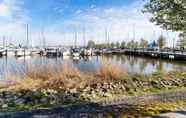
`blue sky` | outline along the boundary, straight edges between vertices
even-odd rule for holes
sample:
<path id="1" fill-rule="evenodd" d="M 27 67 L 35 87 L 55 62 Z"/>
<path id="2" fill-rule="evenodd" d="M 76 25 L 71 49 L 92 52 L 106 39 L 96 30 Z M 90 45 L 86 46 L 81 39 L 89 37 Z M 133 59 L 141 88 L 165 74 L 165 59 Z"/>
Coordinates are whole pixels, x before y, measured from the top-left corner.
<path id="1" fill-rule="evenodd" d="M 134 28 L 136 33 L 136 40 L 140 40 L 142 37 L 150 41 L 155 39 L 162 33 L 169 39 L 176 37 L 175 33 L 165 31 L 149 22 L 150 15 L 141 13 L 141 9 L 143 8 L 144 0 L 0 0 L 0 38 L 4 36 L 6 37 L 8 42 L 15 42 L 15 44 L 25 44 L 25 24 L 29 24 L 29 33 L 30 38 L 34 44 L 40 44 L 42 38 L 41 31 L 44 30 L 44 35 L 47 41 L 47 45 L 72 45 L 74 41 L 74 32 L 77 31 L 78 33 L 78 44 L 82 46 L 82 31 L 84 26 L 86 30 L 86 40 L 93 40 L 98 43 L 103 43 L 105 40 L 105 27 L 108 31 L 110 36 L 110 40 L 114 42 L 119 41 L 125 40 L 126 42 L 131 40 L 134 38 L 133 34 Z M 171 40 L 169 40 L 167 44 L 171 45 Z"/>

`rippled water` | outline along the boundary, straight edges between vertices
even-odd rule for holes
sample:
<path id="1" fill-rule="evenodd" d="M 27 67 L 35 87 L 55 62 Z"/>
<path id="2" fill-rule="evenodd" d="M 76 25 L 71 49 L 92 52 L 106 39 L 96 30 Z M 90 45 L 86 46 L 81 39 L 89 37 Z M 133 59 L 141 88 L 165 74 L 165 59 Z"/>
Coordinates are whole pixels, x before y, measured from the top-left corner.
<path id="1" fill-rule="evenodd" d="M 65 62 L 69 61 L 73 63 L 73 65 L 83 71 L 88 72 L 93 72 L 97 70 L 100 66 L 101 62 L 106 59 L 118 66 L 130 74 L 137 74 L 135 73 L 144 74 L 151 74 L 156 71 L 158 70 L 169 71 L 173 70 L 180 71 L 186 71 L 186 62 L 182 61 L 182 62 L 169 61 L 154 59 L 144 58 L 131 56 L 121 55 L 112 55 L 108 56 L 97 56 L 85 58 L 75 59 L 69 57 L 61 58 L 63 57 L 57 58 L 50 58 L 37 56 L 31 57 L 23 57 L 19 58 L 11 57 L 7 57 L 0 58 L 0 74 L 2 79 L 5 74 L 5 72 L 9 72 L 13 73 L 16 72 L 20 73 L 24 73 L 26 66 L 30 64 L 38 66 L 50 64 L 55 66 L 57 67 Z"/>

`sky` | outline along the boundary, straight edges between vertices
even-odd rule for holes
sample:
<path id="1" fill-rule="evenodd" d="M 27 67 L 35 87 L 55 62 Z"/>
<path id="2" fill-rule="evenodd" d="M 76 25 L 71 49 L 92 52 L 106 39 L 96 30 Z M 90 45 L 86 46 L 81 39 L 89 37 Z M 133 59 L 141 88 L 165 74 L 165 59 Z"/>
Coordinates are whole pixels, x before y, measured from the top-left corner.
<path id="1" fill-rule="evenodd" d="M 133 39 L 138 41 L 143 38 L 149 41 L 157 40 L 160 34 L 163 34 L 167 39 L 167 46 L 172 46 L 173 42 L 173 39 L 177 37 L 177 33 L 163 30 L 149 21 L 151 15 L 142 13 L 141 11 L 145 3 L 144 0 L 0 0 L 0 45 L 2 42 L 5 36 L 7 43 L 19 44 L 26 45 L 26 24 L 30 25 L 29 26 L 29 37 L 30 45 L 42 45 L 42 39 L 45 38 L 47 45 L 74 45 L 75 39 L 75 32 L 77 32 L 78 45 L 84 45 L 83 36 L 83 31 L 85 35 L 86 43 L 91 39 L 97 43 L 106 43 L 105 33 L 107 29 L 109 36 L 110 42 L 125 41 L 127 42 Z"/>

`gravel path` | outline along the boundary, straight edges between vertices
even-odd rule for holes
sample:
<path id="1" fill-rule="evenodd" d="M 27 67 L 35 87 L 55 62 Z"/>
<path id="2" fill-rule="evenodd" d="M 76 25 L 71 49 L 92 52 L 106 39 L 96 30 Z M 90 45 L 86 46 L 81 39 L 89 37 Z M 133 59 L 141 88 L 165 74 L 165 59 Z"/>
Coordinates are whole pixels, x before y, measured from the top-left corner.
<path id="1" fill-rule="evenodd" d="M 72 106 L 68 107 L 61 107 L 50 109 L 42 109 L 24 112 L 20 112 L 8 114 L 2 114 L 1 113 L 0 118 L 103 118 L 108 116 L 108 113 L 112 113 L 113 116 L 117 118 L 118 116 L 119 118 L 120 113 L 125 110 L 133 109 L 137 108 L 138 105 L 153 103 L 158 102 L 172 102 L 176 100 L 181 100 L 186 101 L 186 90 L 180 90 L 182 91 L 166 92 L 167 93 L 152 94 L 139 97 L 126 97 L 115 100 L 109 101 L 103 101 L 95 103 L 88 103 L 77 105 Z M 178 114 L 181 115 L 186 115 L 182 113 L 180 113 Z M 157 116 L 157 118 L 161 117 L 159 116 Z M 185 113 L 186 113 L 186 112 L 182 111 Z M 167 114 L 170 115 L 172 114 Z M 184 117 L 185 118 L 186 118 L 186 116 Z"/>

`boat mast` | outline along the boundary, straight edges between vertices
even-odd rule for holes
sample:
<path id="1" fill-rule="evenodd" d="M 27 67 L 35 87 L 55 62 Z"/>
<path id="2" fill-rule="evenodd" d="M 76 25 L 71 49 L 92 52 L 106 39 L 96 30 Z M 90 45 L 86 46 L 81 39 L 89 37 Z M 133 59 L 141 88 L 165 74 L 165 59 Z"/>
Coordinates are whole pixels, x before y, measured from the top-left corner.
<path id="1" fill-rule="evenodd" d="M 3 46 L 4 50 L 6 46 L 6 38 L 7 37 L 3 36 Z"/>
<path id="2" fill-rule="evenodd" d="M 77 48 L 77 30 L 75 30 L 75 48 Z"/>
<path id="3" fill-rule="evenodd" d="M 44 33 L 44 29 L 42 29 L 41 34 L 43 46 L 44 50 L 46 47 L 46 41 Z"/>
<path id="4" fill-rule="evenodd" d="M 135 45 L 136 34 L 135 28 L 135 24 L 133 24 L 133 39 L 134 43 Z M 134 44 L 134 47 L 132 48 L 136 48 Z"/>
<path id="5" fill-rule="evenodd" d="M 105 28 L 105 40 L 107 44 L 108 47 L 109 45 L 109 35 L 108 30 L 109 29 Z"/>
<path id="6" fill-rule="evenodd" d="M 29 48 L 29 33 L 28 35 L 29 31 L 28 27 L 29 27 L 27 23 L 26 28 L 26 34 L 27 44 L 27 48 Z"/>
<path id="7" fill-rule="evenodd" d="M 133 23 L 133 40 L 135 41 L 136 36 L 134 35 L 136 35 L 135 26 Z"/>
<path id="8" fill-rule="evenodd" d="M 86 47 L 86 40 L 85 33 L 86 31 L 84 30 L 86 30 L 84 25 L 83 30 L 83 35 L 84 47 Z"/>

